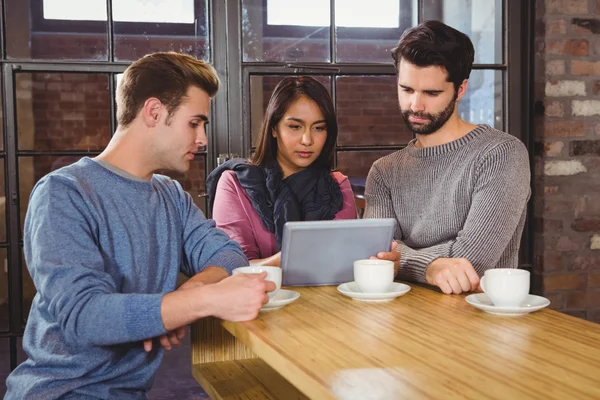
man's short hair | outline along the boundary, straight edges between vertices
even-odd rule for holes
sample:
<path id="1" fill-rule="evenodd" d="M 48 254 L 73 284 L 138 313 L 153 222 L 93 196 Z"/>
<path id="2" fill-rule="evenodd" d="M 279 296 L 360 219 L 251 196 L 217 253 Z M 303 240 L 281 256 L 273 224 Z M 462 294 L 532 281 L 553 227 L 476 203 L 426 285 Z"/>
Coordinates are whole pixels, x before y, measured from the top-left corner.
<path id="1" fill-rule="evenodd" d="M 448 73 L 448 82 L 452 82 L 457 90 L 464 80 L 469 78 L 474 59 L 474 47 L 468 36 L 461 32 L 441 22 L 432 20 L 423 22 L 417 26 L 406 30 L 402 35 L 397 45 L 392 51 L 392 55 L 397 73 L 401 59 L 420 67 L 435 66 L 444 67 Z"/>
<path id="2" fill-rule="evenodd" d="M 203 90 L 212 98 L 217 93 L 219 86 L 219 79 L 214 68 L 209 64 L 188 55 L 174 52 L 158 52 L 147 55 L 131 64 L 125 71 L 119 85 L 116 98 L 117 104 L 117 118 L 119 126 L 126 127 L 135 119 L 147 99 L 154 97 L 160 100 L 166 107 L 170 116 L 179 108 L 190 86 L 195 86 Z"/>

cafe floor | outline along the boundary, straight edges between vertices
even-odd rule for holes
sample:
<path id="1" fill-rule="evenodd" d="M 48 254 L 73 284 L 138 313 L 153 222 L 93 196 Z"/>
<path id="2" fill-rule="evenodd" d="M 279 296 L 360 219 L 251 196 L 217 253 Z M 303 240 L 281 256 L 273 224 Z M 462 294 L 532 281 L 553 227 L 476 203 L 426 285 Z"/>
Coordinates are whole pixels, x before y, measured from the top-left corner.
<path id="1" fill-rule="evenodd" d="M 209 398 L 191 375 L 191 370 L 190 330 L 188 327 L 185 337 L 181 346 L 170 351 L 165 352 L 165 356 L 157 374 L 153 388 L 148 394 L 148 399 L 153 400 L 171 399 L 184 400 L 190 400 L 207 399 Z M 9 351 L 8 340 L 1 340 L 0 345 L 0 398 L 3 398 L 6 390 L 5 381 L 9 373 Z M 19 347 L 18 361 L 22 361 L 26 357 Z"/>

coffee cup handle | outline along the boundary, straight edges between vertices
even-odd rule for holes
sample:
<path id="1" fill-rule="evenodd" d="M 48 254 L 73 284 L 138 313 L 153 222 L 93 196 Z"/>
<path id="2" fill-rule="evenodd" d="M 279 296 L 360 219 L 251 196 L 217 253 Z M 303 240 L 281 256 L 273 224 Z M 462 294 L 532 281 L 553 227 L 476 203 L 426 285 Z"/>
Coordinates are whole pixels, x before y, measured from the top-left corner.
<path id="1" fill-rule="evenodd" d="M 485 284 L 485 276 L 483 276 L 480 280 L 480 285 L 484 293 L 485 291 L 486 293 Z"/>

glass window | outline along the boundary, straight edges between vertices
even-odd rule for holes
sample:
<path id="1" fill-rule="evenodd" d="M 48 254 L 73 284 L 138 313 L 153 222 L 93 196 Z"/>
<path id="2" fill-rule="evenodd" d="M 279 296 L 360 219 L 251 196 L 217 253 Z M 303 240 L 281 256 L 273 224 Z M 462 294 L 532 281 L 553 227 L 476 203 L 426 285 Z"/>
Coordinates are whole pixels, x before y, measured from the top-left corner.
<path id="1" fill-rule="evenodd" d="M 366 10 L 363 6 L 365 0 L 335 0 L 336 20 L 336 25 L 346 27 L 362 27 L 397 28 L 399 24 L 399 2 L 395 0 L 372 0 Z M 301 2 L 289 2 L 289 0 L 267 0 L 267 25 L 315 26 L 330 26 L 330 2 L 321 0 L 305 0 Z M 357 14 L 356 9 L 361 7 L 361 12 Z"/>
<path id="2" fill-rule="evenodd" d="M 503 64 L 503 47 L 502 0 L 454 0 L 450 1 L 436 0 L 422 0 L 424 20 L 434 19 L 439 20 L 451 26 L 468 35 L 473 43 L 475 51 L 475 64 Z"/>
<path id="3" fill-rule="evenodd" d="M 193 23 L 193 0 L 169 0 L 169 2 L 153 0 L 117 0 L 112 2 L 113 20 L 118 21 L 152 22 Z M 87 0 L 84 7 L 79 6 L 82 2 L 78 0 L 43 0 L 44 19 L 73 20 L 102 21 L 107 20 L 107 8 L 105 0 Z"/>
<path id="4" fill-rule="evenodd" d="M 244 62 L 267 61 L 330 62 L 330 33 L 329 2 L 318 0 L 308 0 L 309 4 L 317 8 L 313 9 L 308 7 L 307 2 L 279 1 L 268 0 L 266 9 L 264 4 L 265 0 L 242 0 L 242 46 Z"/>
<path id="5" fill-rule="evenodd" d="M 387 63 L 392 63 L 391 50 L 397 43 L 404 30 L 415 25 L 416 21 L 417 0 L 377 0 L 369 1 L 369 6 L 364 8 L 362 0 L 335 0 L 336 46 L 336 61 L 342 62 Z"/>
<path id="6" fill-rule="evenodd" d="M 160 51 L 174 51 L 191 55 L 199 59 L 210 61 L 210 47 L 208 25 L 207 0 L 195 2 L 198 7 L 194 7 L 194 0 L 155 0 L 151 1 L 135 0 L 113 2 L 115 53 L 115 60 L 124 61 L 133 61 L 149 53 Z"/>
<path id="7" fill-rule="evenodd" d="M 475 124 L 487 124 L 497 129 L 504 130 L 503 117 L 504 113 L 502 88 L 503 86 L 503 72 L 491 70 L 473 70 L 468 81 L 467 93 L 459 103 L 458 110 L 460 118 Z"/>
<path id="8" fill-rule="evenodd" d="M 108 86 L 109 74 L 60 73 L 20 73 L 16 75 L 18 147 L 22 150 L 52 151 L 69 150 L 103 150 L 111 138 L 110 125 L 110 100 Z"/>
<path id="9" fill-rule="evenodd" d="M 265 111 L 272 93 L 276 86 L 285 76 L 250 76 L 250 99 L 251 103 L 250 116 L 251 127 L 252 147 L 256 146 L 260 133 Z M 327 76 L 311 76 L 321 83 L 331 92 L 331 78 Z"/>
<path id="10" fill-rule="evenodd" d="M 77 0 L 43 0 L 43 15 L 44 19 L 52 20 L 107 21 L 107 6 L 105 0 L 88 0 L 84 3 Z M 119 3 L 119 1 L 115 1 L 114 3 Z"/>
<path id="11" fill-rule="evenodd" d="M 7 252 L 7 248 L 0 248 L 0 332 L 8 332 L 10 325 L 9 313 L 8 280 L 8 271 Z"/>
<path id="12" fill-rule="evenodd" d="M 11 17 L 6 19 L 6 50 L 8 59 L 44 59 L 67 60 L 108 60 L 106 0 L 67 1 L 63 0 L 5 0 L 5 13 Z M 96 15 L 94 20 L 73 20 L 78 14 L 83 18 L 91 15 Z"/>
<path id="13" fill-rule="evenodd" d="M 405 125 L 398 107 L 396 76 L 342 76 L 336 78 L 336 104 L 339 126 L 338 146 L 376 145 L 399 145 L 408 143 L 413 137 L 412 133 Z"/>
<path id="14" fill-rule="evenodd" d="M 354 180 L 355 182 L 360 184 L 360 178 L 363 180 L 362 184 L 364 188 L 364 182 L 373 163 L 380 158 L 389 154 L 397 150 L 385 150 L 380 150 L 345 151 L 337 151 L 337 167 L 342 173 L 350 178 L 359 178 L 358 180 Z"/>

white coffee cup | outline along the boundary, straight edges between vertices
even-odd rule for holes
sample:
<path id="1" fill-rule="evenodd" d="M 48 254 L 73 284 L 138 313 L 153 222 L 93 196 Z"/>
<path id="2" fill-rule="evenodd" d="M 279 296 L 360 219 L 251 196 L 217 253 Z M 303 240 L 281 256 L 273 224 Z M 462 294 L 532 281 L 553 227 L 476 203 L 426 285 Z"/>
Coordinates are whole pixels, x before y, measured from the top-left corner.
<path id="1" fill-rule="evenodd" d="M 522 269 L 504 268 L 490 269 L 486 271 L 480 282 L 481 287 L 495 306 L 502 307 L 519 307 L 524 301 L 529 293 L 530 285 L 530 272 Z"/>
<path id="2" fill-rule="evenodd" d="M 356 260 L 353 265 L 354 267 L 354 279 L 360 290 L 364 293 L 384 293 L 391 287 L 394 277 L 394 261 L 374 259 Z"/>
<path id="3" fill-rule="evenodd" d="M 272 266 L 245 266 L 233 269 L 233 274 L 241 273 L 250 274 L 258 274 L 262 272 L 268 273 L 264 280 L 272 281 L 276 285 L 276 289 L 273 291 L 268 293 L 269 298 L 271 299 L 277 294 L 281 287 L 282 276 L 282 272 L 281 268 Z"/>

